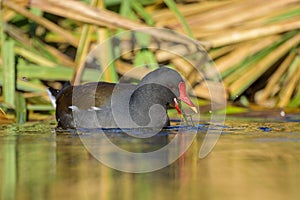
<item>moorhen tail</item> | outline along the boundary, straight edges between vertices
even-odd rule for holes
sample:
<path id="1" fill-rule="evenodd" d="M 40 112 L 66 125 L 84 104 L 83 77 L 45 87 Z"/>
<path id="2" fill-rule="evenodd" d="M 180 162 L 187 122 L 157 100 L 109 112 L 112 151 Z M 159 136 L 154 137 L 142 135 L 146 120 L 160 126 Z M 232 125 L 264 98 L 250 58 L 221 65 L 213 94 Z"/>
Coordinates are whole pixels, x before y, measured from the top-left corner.
<path id="1" fill-rule="evenodd" d="M 179 73 L 172 69 L 164 67 L 160 67 L 146 75 L 137 85 L 133 84 L 118 83 L 118 84 L 103 82 L 93 82 L 77 86 L 73 86 L 69 84 L 64 85 L 60 91 L 50 88 L 49 91 L 55 98 L 56 118 L 59 127 L 65 129 L 72 128 L 124 128 L 147 127 L 163 127 L 171 125 L 167 113 L 168 104 L 174 106 L 180 114 L 180 109 L 178 103 L 180 101 L 184 102 L 192 108 L 196 113 L 197 109 L 187 95 L 185 84 Z"/>

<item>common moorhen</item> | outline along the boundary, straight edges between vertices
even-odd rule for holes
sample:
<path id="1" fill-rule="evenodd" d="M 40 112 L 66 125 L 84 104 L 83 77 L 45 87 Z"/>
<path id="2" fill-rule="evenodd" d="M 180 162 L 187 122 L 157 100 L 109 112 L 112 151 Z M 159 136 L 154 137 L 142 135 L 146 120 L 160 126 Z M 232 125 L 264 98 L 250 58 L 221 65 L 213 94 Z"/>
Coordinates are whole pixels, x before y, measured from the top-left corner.
<path id="1" fill-rule="evenodd" d="M 173 105 L 180 114 L 179 101 L 185 102 L 197 113 L 197 109 L 187 95 L 185 83 L 179 73 L 172 69 L 164 67 L 160 67 L 146 75 L 138 85 L 122 83 L 117 84 L 104 82 L 93 82 L 78 86 L 64 85 L 60 91 L 49 88 L 50 93 L 55 97 L 56 111 L 56 118 L 58 123 L 58 127 L 65 129 L 70 128 L 111 128 L 158 127 L 162 127 L 169 126 L 170 122 L 167 113 L 167 109 L 168 105 Z"/>

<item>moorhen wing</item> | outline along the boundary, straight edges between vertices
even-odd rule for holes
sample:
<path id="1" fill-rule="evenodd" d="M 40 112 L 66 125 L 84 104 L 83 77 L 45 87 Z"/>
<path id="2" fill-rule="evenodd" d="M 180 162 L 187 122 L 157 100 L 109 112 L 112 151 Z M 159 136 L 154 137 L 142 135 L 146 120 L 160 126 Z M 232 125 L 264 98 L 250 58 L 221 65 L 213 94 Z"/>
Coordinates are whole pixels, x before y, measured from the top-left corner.
<path id="1" fill-rule="evenodd" d="M 117 84 L 104 82 L 93 82 L 77 86 L 73 86 L 69 84 L 65 84 L 61 90 L 55 90 L 49 87 L 49 92 L 55 97 L 56 119 L 58 123 L 58 127 L 65 129 L 72 128 L 124 128 L 147 127 L 165 127 L 170 125 L 169 119 L 167 113 L 167 109 L 168 105 L 173 105 L 180 114 L 179 101 L 185 102 L 196 112 L 198 111 L 186 93 L 186 87 L 184 81 L 177 71 L 165 67 L 161 67 L 146 75 L 138 85 L 122 83 Z"/>

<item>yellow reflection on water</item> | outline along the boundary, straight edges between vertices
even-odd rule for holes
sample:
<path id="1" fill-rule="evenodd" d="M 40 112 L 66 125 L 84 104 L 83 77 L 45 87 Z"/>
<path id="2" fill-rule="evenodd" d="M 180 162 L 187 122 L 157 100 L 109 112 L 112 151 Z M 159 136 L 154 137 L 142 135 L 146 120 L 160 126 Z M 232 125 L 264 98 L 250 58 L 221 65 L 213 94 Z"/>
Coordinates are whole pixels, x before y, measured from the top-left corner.
<path id="1" fill-rule="evenodd" d="M 122 199 L 126 200 L 137 199 L 153 199 L 157 200 L 180 199 L 265 199 L 298 199 L 300 195 L 300 123 L 255 122 L 228 121 L 224 133 L 209 156 L 203 159 L 198 158 L 198 152 L 204 137 L 205 132 L 199 132 L 198 136 L 186 153 L 170 166 L 154 172 L 141 174 L 134 174 L 119 172 L 100 163 L 88 153 L 82 144 L 78 136 L 68 133 L 55 134 L 50 131 L 31 134 L 20 134 L 12 136 L 2 135 L 0 139 L 0 185 L 2 196 L 9 199 L 72 199 L 76 200 L 89 199 Z M 273 128 L 270 132 L 264 132 L 258 128 L 264 126 Z M 142 149 L 142 144 L 138 144 Z"/>

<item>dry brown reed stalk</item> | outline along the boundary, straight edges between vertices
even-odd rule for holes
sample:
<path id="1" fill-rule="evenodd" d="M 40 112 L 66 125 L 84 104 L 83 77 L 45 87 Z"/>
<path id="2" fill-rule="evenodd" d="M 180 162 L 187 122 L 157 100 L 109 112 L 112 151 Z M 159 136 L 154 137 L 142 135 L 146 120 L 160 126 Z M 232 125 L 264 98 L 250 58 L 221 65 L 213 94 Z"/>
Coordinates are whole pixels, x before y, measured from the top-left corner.
<path id="1" fill-rule="evenodd" d="M 300 81 L 300 62 L 297 63 L 297 68 L 293 74 L 291 78 L 292 79 L 287 79 L 286 83 L 283 85 L 282 89 L 279 94 L 279 98 L 278 107 L 286 107 L 290 101 L 293 93 L 295 91 L 296 87 L 299 87 Z"/>
<path id="2" fill-rule="evenodd" d="M 128 64 L 128 63 L 117 60 L 115 63 L 117 72 L 121 74 L 126 78 L 132 78 L 138 80 L 142 79 L 143 77 L 151 71 L 152 70 L 144 67 L 132 68 L 132 65 Z"/>
<path id="3" fill-rule="evenodd" d="M 15 11 L 12 10 L 5 7 L 2 7 L 2 20 L 8 22 L 6 21 L 10 21 L 16 14 Z"/>
<path id="4" fill-rule="evenodd" d="M 198 96 L 196 97 L 201 97 L 201 98 L 213 101 L 215 101 L 217 104 L 219 100 L 221 102 L 224 97 L 220 95 L 224 95 L 221 93 L 215 93 L 214 96 L 216 98 L 212 99 L 210 98 L 212 97 L 211 92 L 222 91 L 223 89 L 223 85 L 219 83 L 212 81 L 205 81 L 195 86 L 193 90 L 194 95 Z M 226 94 L 226 100 L 228 97 L 228 91 L 226 91 L 225 96 Z"/>
<path id="5" fill-rule="evenodd" d="M 280 66 L 272 76 L 270 77 L 268 82 L 260 97 L 257 102 L 258 104 L 263 105 L 264 105 L 265 101 L 269 98 L 277 84 L 279 84 L 280 79 L 282 78 L 284 73 L 287 71 L 289 66 L 290 66 L 296 55 L 296 53 L 297 52 L 293 51 L 289 53 L 289 54 L 285 59 Z"/>
<path id="6" fill-rule="evenodd" d="M 180 44 L 178 45 L 171 46 L 168 48 L 165 49 L 172 49 L 172 51 L 160 50 L 157 51 L 155 55 L 156 58 L 158 62 L 162 62 L 170 60 L 177 57 L 177 55 L 185 55 L 189 53 L 189 49 L 184 46 Z"/>
<path id="7" fill-rule="evenodd" d="M 14 122 L 14 120 L 9 118 L 8 117 L 4 111 L 0 108 L 0 124 L 9 124 Z"/>
<path id="8" fill-rule="evenodd" d="M 215 60 L 221 57 L 226 55 L 231 52 L 231 51 L 235 49 L 235 45 L 229 45 L 227 46 L 226 46 L 214 49 L 209 52 L 210 57 L 214 60 Z"/>
<path id="9" fill-rule="evenodd" d="M 216 60 L 215 62 L 216 66 L 221 74 L 233 67 L 247 58 L 257 53 L 263 49 L 269 46 L 280 38 L 276 35 L 268 37 L 256 40 L 248 41 L 235 46 L 234 50 L 233 50 L 227 55 Z"/>
<path id="10" fill-rule="evenodd" d="M 49 51 L 52 55 L 56 57 L 58 62 L 65 66 L 73 68 L 75 66 L 75 62 L 68 56 L 64 54 L 56 48 L 52 46 L 45 44 L 44 44 L 47 51 Z"/>
<path id="11" fill-rule="evenodd" d="M 190 73 L 186 78 L 188 80 L 189 84 L 193 86 L 194 88 L 194 86 L 199 84 L 199 82 L 201 86 L 201 83 L 205 82 L 205 78 L 201 75 L 203 74 L 199 74 L 199 73 L 194 67 L 193 69 Z"/>
<path id="12" fill-rule="evenodd" d="M 60 27 L 54 23 L 44 18 L 42 18 L 33 14 L 23 7 L 16 4 L 12 1 L 3 1 L 3 5 L 19 13 L 25 17 L 32 20 L 48 29 L 53 32 L 58 34 L 65 38 L 65 40 L 75 47 L 77 47 L 78 43 L 78 39 L 71 34 L 67 31 Z"/>
<path id="13" fill-rule="evenodd" d="M 277 23 L 280 21 L 280 17 L 279 19 L 278 16 L 285 16 L 287 12 L 288 13 L 292 13 L 300 9 L 300 4 L 298 3 L 294 3 L 292 4 L 288 4 L 282 7 L 272 10 L 264 15 L 260 16 L 259 18 L 255 18 L 251 19 L 244 24 L 243 23 L 243 27 L 248 28 L 253 28 L 270 24 Z"/>
<path id="14" fill-rule="evenodd" d="M 234 1 L 224 1 L 220 2 L 210 1 L 201 2 L 201 3 L 186 5 L 178 6 L 178 8 L 181 12 L 184 17 L 192 16 L 209 11 L 209 10 L 213 10 L 228 4 L 232 3 Z M 161 27 L 169 27 L 173 26 L 178 23 L 178 21 L 172 11 L 166 8 L 167 9 L 154 10 L 151 13 L 152 17 L 155 22 L 156 26 Z"/>
<path id="15" fill-rule="evenodd" d="M 238 96 L 249 86 L 256 80 L 280 58 L 290 50 L 290 49 L 299 44 L 300 40 L 300 34 L 298 34 L 293 37 L 277 48 L 270 54 L 267 55 L 264 59 L 257 63 L 248 71 L 239 77 L 237 77 L 235 81 L 231 84 L 230 84 L 229 88 L 231 95 L 232 98 L 236 98 L 236 96 Z"/>
<path id="16" fill-rule="evenodd" d="M 263 27 L 256 28 L 247 30 L 238 30 L 229 31 L 225 33 L 221 34 L 218 34 L 214 36 L 210 36 L 204 39 L 204 40 L 209 41 L 212 47 L 216 47 L 230 44 L 240 42 L 257 38 L 282 33 L 300 28 L 300 17 L 299 17 L 273 25 L 267 25 Z"/>
<path id="17" fill-rule="evenodd" d="M 8 24 L 5 27 L 5 31 L 13 38 L 17 41 L 18 41 L 23 45 L 28 47 L 36 45 L 34 40 L 29 38 L 28 35 L 18 28 L 12 25 Z M 60 51 L 56 48 L 47 44 L 43 43 L 44 48 L 57 58 L 57 62 L 69 67 L 74 67 L 75 65 L 71 58 L 67 56 Z M 44 60 L 44 58 L 41 59 Z M 39 59 L 34 59 L 37 60 Z"/>
<path id="18" fill-rule="evenodd" d="M 280 0 L 276 1 L 268 0 L 264 1 L 258 0 L 251 1 L 242 1 L 238 3 L 228 5 L 208 14 L 204 14 L 196 17 L 195 16 L 196 22 L 191 22 L 190 25 L 194 27 L 200 25 L 203 29 L 208 30 L 219 30 L 235 26 L 235 25 L 248 20 L 263 16 L 279 8 L 281 8 L 292 3 L 297 2 L 297 0 Z"/>
<path id="19" fill-rule="evenodd" d="M 32 0 L 30 6 L 38 8 L 44 11 L 52 13 L 61 16 L 87 23 L 110 28 L 114 28 L 135 29 L 139 29 L 140 32 L 144 32 L 151 35 L 164 40 L 172 41 L 189 45 L 194 46 L 194 43 L 192 43 L 184 37 L 175 34 L 171 32 L 168 32 L 157 29 L 153 29 L 149 26 L 142 23 L 130 20 L 115 13 L 110 11 L 97 9 L 93 7 L 77 1 L 71 0 L 59 1 L 61 0 L 49 0 L 41 2 L 37 0 Z M 209 44 L 207 43 L 199 41 L 199 45 L 207 46 L 208 48 Z"/>
<path id="20" fill-rule="evenodd" d="M 6 24 L 4 27 L 4 29 L 8 35 L 17 41 L 18 41 L 23 44 L 27 46 L 33 45 L 32 44 L 30 40 L 28 35 L 21 30 L 15 26 L 10 24 Z"/>
<path id="21" fill-rule="evenodd" d="M 182 15 L 186 17 L 205 12 L 205 11 L 215 9 L 216 7 L 220 7 L 231 3 L 235 1 L 232 0 L 228 0 L 230 1 L 220 1 L 222 2 L 210 1 L 201 2 L 190 4 L 184 4 L 180 5 L 180 4 L 177 6 L 180 11 L 182 14 Z M 174 14 L 170 9 L 166 8 L 162 9 L 157 9 L 151 10 L 151 14 L 154 21 L 163 21 L 167 20 L 171 18 L 174 18 Z M 166 23 L 168 21 L 164 22 Z"/>
<path id="22" fill-rule="evenodd" d="M 291 5 L 291 4 L 300 1 L 294 0 L 290 0 L 286 1 L 282 0 L 274 2 L 270 0 L 266 1 L 257 0 L 255 1 L 248 0 L 242 1 L 218 2 L 215 7 L 210 8 L 210 7 L 201 2 L 190 7 L 186 7 L 190 9 L 184 10 L 183 15 L 186 16 L 186 20 L 190 26 L 194 33 L 196 38 L 203 38 L 208 36 L 214 33 L 227 32 L 223 30 L 230 28 L 229 30 L 233 27 L 242 25 L 243 26 L 249 24 L 243 22 L 247 21 L 262 17 L 270 13 L 274 13 L 274 10 L 281 9 Z M 170 19 L 172 12 L 167 14 L 157 14 L 157 26 L 166 26 L 176 30 L 180 31 L 181 25 L 174 17 Z M 206 5 L 208 9 L 200 9 L 202 8 L 206 8 Z M 222 5 L 223 2 L 226 5 Z M 208 5 L 210 2 L 207 2 Z M 198 12 L 195 11 L 198 9 Z"/>
<path id="23" fill-rule="evenodd" d="M 177 58 L 172 59 L 171 62 L 176 68 L 176 69 L 182 73 L 184 77 L 186 77 L 191 73 L 193 69 L 193 65 L 189 62 L 186 59 L 177 57 Z"/>

